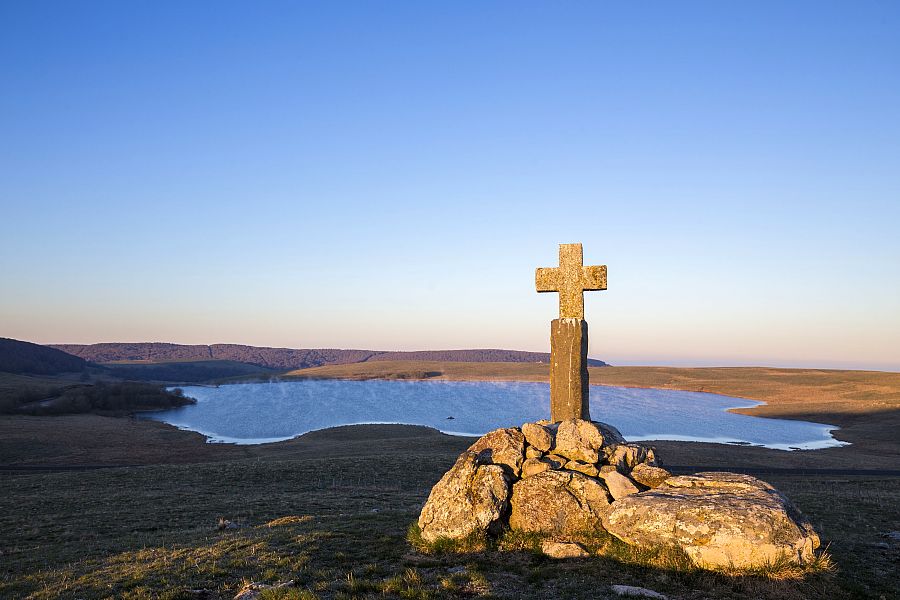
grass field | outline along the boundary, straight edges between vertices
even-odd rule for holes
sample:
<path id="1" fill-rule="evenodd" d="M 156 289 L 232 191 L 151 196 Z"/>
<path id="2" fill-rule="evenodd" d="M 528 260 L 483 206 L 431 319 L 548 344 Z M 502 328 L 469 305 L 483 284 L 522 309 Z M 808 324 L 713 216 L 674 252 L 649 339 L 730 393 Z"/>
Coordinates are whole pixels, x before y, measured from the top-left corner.
<path id="1" fill-rule="evenodd" d="M 711 444 L 660 442 L 654 444 L 668 465 L 771 468 L 763 477 L 781 489 L 813 520 L 835 564 L 834 572 L 776 580 L 763 575 L 729 576 L 619 557 L 557 562 L 527 550 L 440 556 L 418 554 L 405 538 L 430 488 L 471 440 L 440 434 L 427 428 L 399 426 L 353 426 L 311 433 L 293 440 L 260 446 L 210 445 L 201 436 L 153 422 L 88 415 L 57 417 L 0 416 L 0 475 L 4 482 L 0 505 L 0 598 L 232 598 L 245 581 L 295 581 L 281 597 L 292 598 L 549 598 L 611 598 L 610 584 L 642 585 L 676 598 L 899 598 L 897 569 L 900 545 L 885 534 L 900 530 L 900 477 L 854 474 L 828 475 L 822 469 L 898 469 L 898 443 L 889 441 L 897 428 L 883 416 L 896 412 L 900 375 L 855 372 L 712 369 L 704 370 L 607 368 L 592 371 L 592 380 L 619 385 L 649 385 L 720 392 L 766 400 L 779 416 L 826 415 L 856 441 L 850 446 L 820 451 L 789 452 Z M 435 377 L 540 378 L 547 365 L 488 366 L 474 374 L 472 366 L 394 364 L 395 374 L 440 371 Z M 367 369 L 392 365 L 364 363 L 327 368 L 352 377 L 374 376 Z M 241 525 L 235 529 L 217 530 L 220 516 Z M 867 430 L 875 433 L 872 443 L 861 440 Z"/>

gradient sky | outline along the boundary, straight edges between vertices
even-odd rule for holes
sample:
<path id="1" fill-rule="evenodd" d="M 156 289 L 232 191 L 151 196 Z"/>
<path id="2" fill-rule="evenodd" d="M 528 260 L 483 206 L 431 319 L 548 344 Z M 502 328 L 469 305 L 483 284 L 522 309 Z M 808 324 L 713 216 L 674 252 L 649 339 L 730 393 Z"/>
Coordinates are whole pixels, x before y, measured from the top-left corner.
<path id="1" fill-rule="evenodd" d="M 548 350 L 549 321 L 557 311 L 556 295 L 534 293 L 534 267 L 556 265 L 558 243 L 581 241 L 588 264 L 608 264 L 609 291 L 586 294 L 592 356 L 620 364 L 819 366 L 900 370 L 900 2 L 445 2 L 56 2 L 5 0 L 0 12 L 0 335 L 39 342 L 157 341 L 410 350 L 479 347 Z"/>

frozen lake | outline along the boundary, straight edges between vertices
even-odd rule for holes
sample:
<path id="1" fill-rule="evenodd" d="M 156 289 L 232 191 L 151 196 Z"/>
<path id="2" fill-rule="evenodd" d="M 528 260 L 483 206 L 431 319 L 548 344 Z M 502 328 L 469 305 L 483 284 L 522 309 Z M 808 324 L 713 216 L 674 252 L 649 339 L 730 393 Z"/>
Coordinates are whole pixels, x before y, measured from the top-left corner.
<path id="1" fill-rule="evenodd" d="M 236 384 L 217 387 L 183 386 L 184 394 L 197 400 L 197 404 L 165 411 L 145 413 L 141 417 L 158 420 L 206 435 L 211 442 L 255 444 L 285 440 L 313 430 L 342 425 L 376 423 L 427 425 L 449 434 L 478 436 L 498 427 L 512 426 L 549 417 L 549 386 L 543 383 L 497 382 L 308 380 L 304 381 Z M 616 426 L 628 440 L 683 440 L 749 444 L 780 449 L 815 449 L 844 444 L 830 436 L 835 426 L 801 421 L 760 418 L 726 412 L 728 408 L 757 406 L 760 402 L 707 393 L 591 385 L 591 417 Z"/>

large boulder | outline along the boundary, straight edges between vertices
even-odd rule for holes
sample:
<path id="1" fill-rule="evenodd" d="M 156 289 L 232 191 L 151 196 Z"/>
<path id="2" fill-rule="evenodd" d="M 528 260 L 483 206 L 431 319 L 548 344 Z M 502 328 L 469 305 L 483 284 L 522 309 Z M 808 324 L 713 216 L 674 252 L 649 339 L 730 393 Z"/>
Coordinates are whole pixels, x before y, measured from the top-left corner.
<path id="1" fill-rule="evenodd" d="M 492 431 L 484 435 L 471 446 L 468 451 L 477 453 L 480 463 L 500 465 L 508 469 L 510 474 L 516 477 L 520 477 L 525 451 L 525 437 L 521 431 L 516 428 L 506 428 Z"/>
<path id="2" fill-rule="evenodd" d="M 440 538 L 460 539 L 476 532 L 486 533 L 499 527 L 499 520 L 506 514 L 508 506 L 509 488 L 503 468 L 498 465 L 479 465 L 477 452 L 465 452 L 459 457 L 454 465 L 433 488 L 417 522 L 424 541 L 433 542 Z"/>
<path id="3" fill-rule="evenodd" d="M 819 540 L 811 525 L 787 499 L 769 484 L 747 475 L 709 472 L 688 476 L 672 477 L 653 490 L 627 496 L 615 502 L 603 516 L 603 524 L 609 532 L 628 544 L 642 546 L 675 545 L 681 548 L 699 565 L 707 567 L 729 567 L 748 568 L 787 559 L 801 564 L 813 559 Z"/>
<path id="4" fill-rule="evenodd" d="M 509 523 L 511 529 L 524 531 L 548 533 L 568 533 L 594 527 L 600 523 L 601 515 L 607 510 L 611 500 L 605 487 L 597 480 L 580 473 L 571 471 L 547 470 L 519 481 L 513 485 Z"/>

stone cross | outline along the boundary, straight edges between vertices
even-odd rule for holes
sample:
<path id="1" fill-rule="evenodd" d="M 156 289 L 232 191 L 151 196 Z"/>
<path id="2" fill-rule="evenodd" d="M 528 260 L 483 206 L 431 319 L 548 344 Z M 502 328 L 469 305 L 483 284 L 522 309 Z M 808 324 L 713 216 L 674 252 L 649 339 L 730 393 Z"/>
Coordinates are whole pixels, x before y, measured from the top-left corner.
<path id="1" fill-rule="evenodd" d="M 559 318 L 551 321 L 551 364 L 550 377 L 551 399 L 551 421 L 557 422 L 569 419 L 579 419 L 590 420 L 589 403 L 589 377 L 587 367 L 588 333 L 587 323 L 584 319 L 583 291 L 607 289 L 607 266 L 584 266 L 582 244 L 559 244 L 559 267 L 536 269 L 535 279 L 537 292 L 559 292 Z"/>

